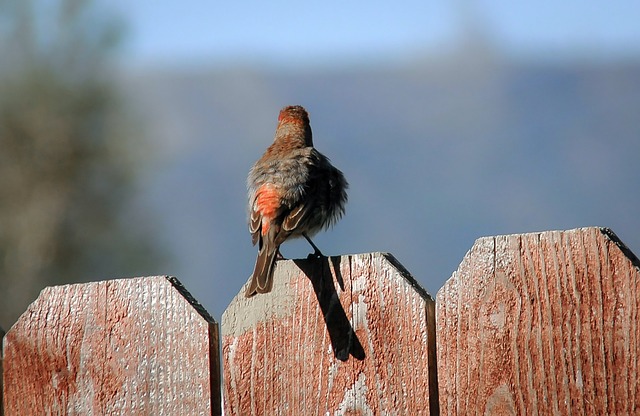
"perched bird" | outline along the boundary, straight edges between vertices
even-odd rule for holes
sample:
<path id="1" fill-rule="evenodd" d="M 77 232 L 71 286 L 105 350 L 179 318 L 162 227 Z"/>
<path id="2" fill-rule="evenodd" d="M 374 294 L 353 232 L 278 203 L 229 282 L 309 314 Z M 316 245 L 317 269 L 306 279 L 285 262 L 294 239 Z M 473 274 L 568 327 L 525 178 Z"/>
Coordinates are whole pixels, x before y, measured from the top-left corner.
<path id="1" fill-rule="evenodd" d="M 322 256 L 321 252 L 310 239 L 314 234 L 338 221 L 344 213 L 347 196 L 346 191 L 348 184 L 341 171 L 334 167 L 327 158 L 313 147 L 312 134 L 307 111 L 301 106 L 287 106 L 280 111 L 274 141 L 252 168 L 249 173 L 247 183 L 248 193 L 249 226 L 253 244 L 258 244 L 258 255 L 250 283 L 244 295 L 249 298 L 257 293 L 266 293 L 271 290 L 273 282 L 273 272 L 276 258 L 279 254 L 279 247 L 287 239 L 303 236 L 313 247 L 315 256 Z"/>

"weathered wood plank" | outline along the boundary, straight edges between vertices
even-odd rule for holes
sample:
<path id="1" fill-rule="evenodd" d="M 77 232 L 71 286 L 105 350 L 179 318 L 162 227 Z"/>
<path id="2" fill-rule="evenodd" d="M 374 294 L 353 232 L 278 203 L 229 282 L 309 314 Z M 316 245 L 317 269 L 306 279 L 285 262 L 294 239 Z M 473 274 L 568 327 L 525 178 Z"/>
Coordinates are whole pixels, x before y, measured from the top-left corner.
<path id="1" fill-rule="evenodd" d="M 275 272 L 275 283 L 272 293 L 245 299 L 243 288 L 222 316 L 222 348 L 223 354 L 225 410 L 227 415 L 324 414 L 340 415 L 349 414 L 437 414 L 437 388 L 434 333 L 434 301 L 392 256 L 379 253 L 318 259 L 278 261 Z"/>
<path id="2" fill-rule="evenodd" d="M 4 411 L 3 388 L 3 357 L 2 346 L 4 341 L 3 340 L 5 333 L 5 332 L 0 326 L 0 416 L 4 416 Z"/>
<path id="3" fill-rule="evenodd" d="M 437 294 L 436 306 L 438 367 L 441 409 L 443 414 L 560 414 L 640 414 L 640 384 L 638 380 L 638 357 L 640 353 L 640 327 L 637 322 L 640 303 L 640 262 L 608 229 L 584 228 L 574 230 L 480 238 L 463 260 L 459 268 Z"/>
<path id="4" fill-rule="evenodd" d="M 45 288 L 5 336 L 4 351 L 5 412 L 7 416 L 31 414 L 82 414 L 93 415 L 136 414 L 207 415 L 220 413 L 218 338 L 217 324 L 188 293 L 175 278 L 147 277 Z"/>

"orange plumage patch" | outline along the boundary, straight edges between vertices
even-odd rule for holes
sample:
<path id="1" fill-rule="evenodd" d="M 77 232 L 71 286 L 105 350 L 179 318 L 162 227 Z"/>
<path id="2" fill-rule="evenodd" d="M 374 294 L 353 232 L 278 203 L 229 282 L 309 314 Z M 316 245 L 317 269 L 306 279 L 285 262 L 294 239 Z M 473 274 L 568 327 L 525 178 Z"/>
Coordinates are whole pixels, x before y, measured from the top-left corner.
<path id="1" fill-rule="evenodd" d="M 294 116 L 286 115 L 281 117 L 280 116 L 279 122 L 280 120 L 280 125 L 287 124 L 295 124 L 299 125 L 304 126 L 304 121 L 300 119 L 301 118 Z"/>
<path id="2" fill-rule="evenodd" d="M 256 207 L 262 218 L 262 227 L 261 234 L 264 235 L 268 232 L 270 221 L 274 219 L 280 206 L 280 196 L 275 187 L 270 184 L 264 184 L 257 190 L 256 197 Z"/>

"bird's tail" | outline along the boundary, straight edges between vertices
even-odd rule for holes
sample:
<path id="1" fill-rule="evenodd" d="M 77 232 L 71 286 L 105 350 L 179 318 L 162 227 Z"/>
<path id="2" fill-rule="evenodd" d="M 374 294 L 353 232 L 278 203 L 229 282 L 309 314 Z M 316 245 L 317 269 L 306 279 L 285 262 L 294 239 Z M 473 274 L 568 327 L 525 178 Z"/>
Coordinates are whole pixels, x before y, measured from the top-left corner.
<path id="1" fill-rule="evenodd" d="M 254 270 L 249 284 L 245 292 L 245 297 L 251 297 L 258 293 L 267 293 L 271 291 L 273 283 L 273 274 L 277 252 L 277 247 L 265 240 L 265 244 L 261 248 L 258 253 Z"/>

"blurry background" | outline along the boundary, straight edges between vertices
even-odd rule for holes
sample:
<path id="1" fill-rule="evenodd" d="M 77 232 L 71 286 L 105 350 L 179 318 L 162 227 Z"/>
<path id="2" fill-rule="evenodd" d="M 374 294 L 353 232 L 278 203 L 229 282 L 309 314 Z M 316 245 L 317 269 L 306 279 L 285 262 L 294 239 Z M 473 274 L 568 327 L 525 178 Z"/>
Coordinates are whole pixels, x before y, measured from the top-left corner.
<path id="1" fill-rule="evenodd" d="M 345 174 L 351 185 L 347 215 L 334 229 L 313 239 L 327 255 L 383 251 L 392 252 L 433 295 L 443 285 L 477 237 L 597 225 L 611 227 L 634 252 L 640 255 L 640 3 L 631 0 L 605 4 L 540 1 L 529 4 L 484 1 L 328 2 L 309 4 L 280 1 L 271 2 L 30 0 L 0 0 L 0 326 L 7 329 L 46 285 L 140 275 L 169 274 L 177 276 L 217 319 L 247 279 L 256 259 L 246 226 L 245 175 L 271 141 L 280 107 L 301 103 L 310 111 L 315 143 Z M 282 250 L 286 257 L 305 257 L 310 250 L 304 241 L 287 243 Z"/>

